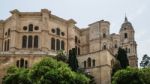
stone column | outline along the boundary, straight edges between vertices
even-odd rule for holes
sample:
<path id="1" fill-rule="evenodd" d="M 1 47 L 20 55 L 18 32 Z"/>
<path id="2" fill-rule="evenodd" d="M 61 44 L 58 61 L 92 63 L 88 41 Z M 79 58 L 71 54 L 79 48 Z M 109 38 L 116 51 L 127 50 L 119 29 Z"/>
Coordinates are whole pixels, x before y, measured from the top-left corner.
<path id="1" fill-rule="evenodd" d="M 3 41 L 4 37 L 3 39 L 4 33 L 3 34 L 4 31 L 4 26 L 3 25 L 4 21 L 2 20 L 0 20 L 0 51 L 3 51 Z"/>
<path id="2" fill-rule="evenodd" d="M 40 41 L 41 39 L 41 47 L 42 51 L 46 51 L 47 53 L 48 50 L 49 45 L 48 47 L 49 43 L 48 45 L 49 41 L 48 37 L 49 39 L 48 35 L 49 31 L 48 29 L 49 25 L 48 27 L 50 17 L 50 13 L 52 13 L 47 9 L 43 9 L 41 10 L 42 16 L 41 15 L 42 19 L 42 31 L 41 29 L 42 32 L 41 37 Z"/>
<path id="3" fill-rule="evenodd" d="M 10 42 L 11 40 L 10 45 L 10 51 L 15 51 L 17 46 L 15 46 L 19 44 L 18 43 L 17 37 L 18 35 L 17 31 L 20 26 L 19 15 L 20 12 L 19 11 L 15 9 L 16 10 L 11 11 L 12 17 L 10 20 L 11 21 L 11 25 L 9 26 L 11 26 L 10 37 Z"/>
<path id="4" fill-rule="evenodd" d="M 75 48 L 75 29 L 74 29 L 76 22 L 72 19 L 71 19 L 67 21 L 68 26 L 67 31 L 67 53 L 69 53 L 69 50 L 73 48 Z"/>

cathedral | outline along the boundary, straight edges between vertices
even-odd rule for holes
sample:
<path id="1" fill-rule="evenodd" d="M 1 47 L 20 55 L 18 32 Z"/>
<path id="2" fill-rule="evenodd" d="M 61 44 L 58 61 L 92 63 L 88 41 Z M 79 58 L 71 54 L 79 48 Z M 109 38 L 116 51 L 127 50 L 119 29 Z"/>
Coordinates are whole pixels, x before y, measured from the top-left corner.
<path id="1" fill-rule="evenodd" d="M 72 19 L 67 20 L 52 14 L 50 10 L 46 9 L 41 9 L 41 11 L 39 12 L 20 12 L 20 11 L 16 9 L 11 11 L 10 10 L 11 16 L 9 17 L 5 20 L 0 20 L 0 76 L 0 84 L 4 75 L 6 74 L 6 71 L 9 66 L 13 66 L 29 68 L 35 63 L 41 60 L 42 57 L 47 56 L 54 56 L 56 55 L 58 50 L 64 50 L 66 54 L 68 54 L 70 49 L 75 48 L 76 48 L 77 52 L 77 56 L 79 67 L 86 70 L 86 72 L 94 76 L 94 78 L 97 84 L 111 84 L 111 75 L 113 64 L 115 63 L 116 59 L 115 57 L 117 53 L 118 48 L 120 47 L 126 50 L 128 57 L 129 61 L 129 65 L 132 67 L 137 67 L 137 45 L 134 36 L 135 32 L 131 22 L 128 21 L 127 17 L 125 17 L 124 21 L 121 26 L 118 34 L 114 33 L 110 34 L 110 22 L 108 21 L 102 20 L 89 24 L 87 28 L 80 28 L 75 25 L 76 21 Z"/>

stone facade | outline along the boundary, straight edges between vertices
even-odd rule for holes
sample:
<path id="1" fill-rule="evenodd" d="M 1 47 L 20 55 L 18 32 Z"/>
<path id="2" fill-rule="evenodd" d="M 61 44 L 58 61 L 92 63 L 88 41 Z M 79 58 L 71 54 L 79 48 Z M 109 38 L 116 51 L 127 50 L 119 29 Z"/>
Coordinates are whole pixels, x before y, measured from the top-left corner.
<path id="1" fill-rule="evenodd" d="M 128 56 L 130 66 L 137 67 L 137 48 L 136 50 L 137 45 L 134 36 L 135 31 L 132 25 L 127 19 L 126 16 L 121 28 L 119 34 L 110 34 L 110 23 L 107 21 L 102 20 L 95 22 L 91 24 L 86 28 L 78 28 L 75 24 L 77 23 L 72 19 L 66 20 L 54 15 L 50 11 L 46 9 L 42 9 L 41 12 L 21 12 L 15 9 L 16 10 L 11 11 L 11 15 L 8 19 L 0 21 L 0 67 L 0 77 L 1 79 L 4 75 L 8 67 L 14 65 L 20 67 L 30 67 L 35 63 L 39 61 L 43 56 L 50 56 L 48 55 L 54 56 L 56 55 L 58 50 L 64 50 L 68 55 L 69 50 L 73 48 L 77 48 L 79 67 L 85 69 L 86 69 L 87 72 L 95 77 L 97 84 L 110 84 L 111 78 L 111 73 L 112 67 L 115 61 L 116 61 L 115 56 L 119 47 L 126 49 Z"/>

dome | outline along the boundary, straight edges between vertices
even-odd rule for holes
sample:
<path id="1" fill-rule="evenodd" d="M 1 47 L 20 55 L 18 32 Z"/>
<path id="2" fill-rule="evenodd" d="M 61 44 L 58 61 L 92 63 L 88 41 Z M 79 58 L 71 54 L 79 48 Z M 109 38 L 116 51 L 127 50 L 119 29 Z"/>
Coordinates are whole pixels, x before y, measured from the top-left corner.
<path id="1" fill-rule="evenodd" d="M 133 27 L 131 23 L 132 22 L 129 22 L 127 18 L 126 16 L 124 22 L 121 26 L 120 32 L 121 31 L 126 30 L 130 30 L 134 31 Z"/>

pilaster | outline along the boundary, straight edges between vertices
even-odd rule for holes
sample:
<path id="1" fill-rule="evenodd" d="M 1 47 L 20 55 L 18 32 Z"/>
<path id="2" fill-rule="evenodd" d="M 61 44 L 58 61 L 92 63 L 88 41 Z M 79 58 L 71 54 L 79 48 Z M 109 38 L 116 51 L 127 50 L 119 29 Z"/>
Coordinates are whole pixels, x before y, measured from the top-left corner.
<path id="1" fill-rule="evenodd" d="M 49 30 L 48 29 L 49 25 L 49 21 L 51 12 L 47 9 L 42 9 L 41 11 L 42 17 L 41 15 L 42 21 L 42 28 L 41 41 L 41 47 L 42 51 L 48 51 L 48 50 L 49 45 L 48 47 L 49 43 L 48 39 L 49 41 L 48 37 L 49 39 L 48 34 Z"/>
<path id="2" fill-rule="evenodd" d="M 68 51 L 73 48 L 75 48 L 75 27 L 74 29 L 76 22 L 72 19 L 71 19 L 67 21 L 68 26 L 67 31 L 67 39 L 68 37 L 67 42 L 68 46 L 67 47 L 67 51 Z"/>
<path id="3" fill-rule="evenodd" d="M 19 17 L 20 13 L 17 9 L 14 10 L 9 12 L 12 14 L 10 21 L 11 19 L 11 23 L 10 36 L 10 51 L 15 51 L 17 49 L 16 46 L 17 44 L 18 46 L 18 40 L 17 39 L 18 33 L 16 31 L 19 29 L 20 25 L 20 21 Z"/>

